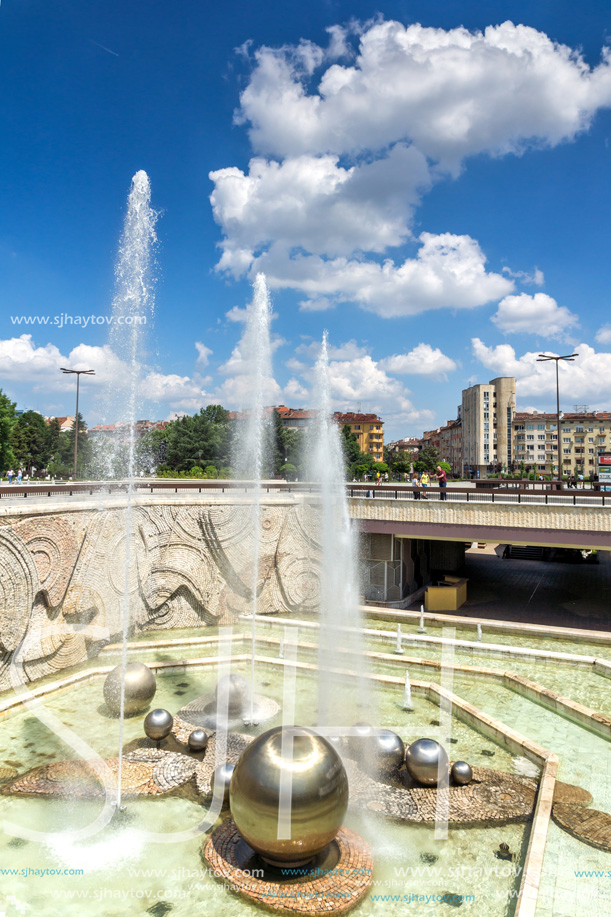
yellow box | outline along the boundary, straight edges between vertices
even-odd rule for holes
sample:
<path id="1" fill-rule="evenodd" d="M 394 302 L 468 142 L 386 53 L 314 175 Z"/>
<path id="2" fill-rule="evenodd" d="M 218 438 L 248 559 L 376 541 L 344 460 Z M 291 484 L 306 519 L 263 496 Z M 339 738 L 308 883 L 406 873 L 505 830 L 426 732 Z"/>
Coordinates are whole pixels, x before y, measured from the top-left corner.
<path id="1" fill-rule="evenodd" d="M 425 593 L 425 609 L 428 611 L 454 611 L 461 607 L 466 601 L 467 597 L 467 585 L 468 579 L 444 575 L 443 579 L 436 584 L 427 586 Z"/>

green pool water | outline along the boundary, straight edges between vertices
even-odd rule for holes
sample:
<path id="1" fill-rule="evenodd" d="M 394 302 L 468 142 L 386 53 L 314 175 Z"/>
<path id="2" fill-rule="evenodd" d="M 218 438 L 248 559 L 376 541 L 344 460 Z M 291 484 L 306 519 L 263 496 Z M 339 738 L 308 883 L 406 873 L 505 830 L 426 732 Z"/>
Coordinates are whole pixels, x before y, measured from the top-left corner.
<path id="1" fill-rule="evenodd" d="M 70 799 L 55 800 L 0 797 L 0 817 L 23 827 L 57 833 L 46 844 L 0 835 L 1 868 L 20 872 L 10 878 L 10 891 L 33 912 L 50 917 L 89 914 L 144 914 L 161 901 L 172 906 L 165 913 L 179 917 L 200 912 L 216 917 L 261 912 L 224 889 L 207 871 L 200 857 L 201 838 L 179 843 L 153 844 L 141 841 L 139 830 L 172 833 L 201 822 L 206 805 L 180 798 L 137 799 L 128 802 L 127 812 L 91 839 L 74 844 L 62 840 L 60 831 L 89 824 L 101 810 L 101 802 Z M 447 840 L 435 840 L 433 827 L 411 826 L 351 811 L 346 823 L 360 832 L 372 846 L 376 865 L 371 895 L 395 896 L 395 901 L 367 898 L 355 909 L 356 914 L 386 915 L 443 913 L 450 905 L 434 902 L 433 895 L 462 895 L 461 913 L 503 915 L 512 913 L 530 828 L 524 824 L 450 830 Z M 103 757 L 117 754 L 118 722 L 108 717 L 103 704 L 101 678 L 49 698 L 45 705 Z M 23 771 L 35 766 L 78 756 L 28 710 L 0 720 L 0 764 Z M 368 717 L 397 730 L 408 740 L 430 733 L 440 714 L 436 705 L 422 697 L 414 697 L 414 711 L 405 712 L 395 691 L 371 689 L 367 712 L 360 708 L 356 690 L 341 717 L 348 722 Z M 515 761 L 505 749 L 454 717 L 447 743 L 450 755 L 511 772 Z M 215 687 L 215 669 L 193 668 L 184 673 L 160 674 L 154 704 L 176 712 L 183 704 Z M 318 689 L 310 672 L 296 673 L 296 722 L 314 724 Z M 278 668 L 263 662 L 257 667 L 257 690 L 282 702 L 283 674 Z M 144 714 L 126 720 L 124 742 L 141 736 Z M 494 856 L 500 842 L 505 840 L 517 855 L 515 868 Z M 81 875 L 24 875 L 26 870 L 84 870 Z M 280 716 L 256 730 L 261 731 L 280 722 Z M 243 665 L 235 668 L 248 678 L 249 666 Z"/>
<path id="2" fill-rule="evenodd" d="M 201 838 L 162 845 L 141 841 L 139 830 L 171 833 L 202 821 L 206 805 L 179 797 L 129 801 L 126 817 L 113 822 L 92 839 L 73 846 L 58 838 L 50 843 L 25 842 L 0 833 L 1 868 L 19 871 L 10 877 L 10 891 L 34 913 L 46 915 L 115 914 L 191 915 L 200 911 L 215 917 L 262 912 L 225 889 L 206 869 L 200 857 Z M 460 913 L 495 917 L 514 913 L 530 825 L 512 825 L 450 830 L 447 840 L 435 840 L 433 828 L 401 824 L 353 811 L 345 823 L 359 831 L 373 847 L 375 871 L 371 894 L 353 913 L 374 915 L 445 914 L 453 906 L 432 896 L 463 895 Z M 595 798 L 592 806 L 611 813 L 611 768 L 608 741 L 495 682 L 455 673 L 452 690 L 485 712 L 560 756 L 559 779 L 587 788 Z M 524 768 L 523 761 L 454 715 L 449 734 L 439 737 L 439 709 L 433 702 L 414 693 L 412 713 L 402 710 L 402 688 L 370 686 L 365 709 L 359 690 L 329 685 L 331 694 L 337 688 L 344 723 L 367 719 L 398 731 L 408 742 L 423 734 L 442 738 L 451 758 L 510 772 Z M 611 913 L 611 855 L 578 842 L 552 823 L 547 843 L 537 916 L 562 917 L 584 913 Z M 611 686 L 608 678 L 575 666 L 467 652 L 456 649 L 454 663 L 514 672 L 601 712 L 611 714 Z M 47 698 L 46 706 L 102 756 L 117 755 L 119 725 L 105 713 L 101 677 Z M 0 720 L 0 764 L 20 770 L 77 756 L 30 712 L 22 710 Z M 26 827 L 55 832 L 90 823 L 102 808 L 99 802 L 0 798 L 0 817 Z M 176 641 L 218 635 L 216 627 L 197 630 L 143 632 L 133 638 L 129 658 L 172 663 L 216 656 L 217 644 L 177 645 Z M 155 704 L 175 712 L 190 700 L 213 689 L 217 672 L 214 666 L 186 666 L 183 671 L 158 674 Z M 611 647 L 553 638 L 515 637 L 484 630 L 484 642 L 611 659 Z M 283 703 L 283 671 L 271 661 L 278 656 L 278 647 L 259 639 L 257 653 L 270 661 L 257 663 L 257 689 Z M 316 722 L 317 686 L 311 672 L 296 672 L 296 721 L 307 725 Z M 364 625 L 387 634 L 363 638 L 365 650 L 393 653 L 396 623 L 369 617 Z M 404 643 L 405 654 L 425 660 L 441 660 L 441 645 Z M 400 658 L 372 663 L 369 670 L 404 677 L 405 662 Z M 79 670 L 118 664 L 120 655 L 109 650 L 81 665 Z M 248 638 L 232 647 L 235 655 L 250 652 L 250 622 L 240 621 L 233 631 Z M 141 736 L 144 714 L 125 721 L 125 743 Z M 259 638 L 281 638 L 285 626 L 271 619 L 258 629 Z M 83 869 L 83 875 L 24 875 L 27 869 Z M 496 858 L 495 851 L 503 840 L 518 854 L 514 866 Z M 301 627 L 298 639 L 316 644 L 317 630 Z M 438 680 L 414 665 L 409 671 L 413 680 Z M 316 662 L 315 651 L 299 648 L 298 661 Z M 456 638 L 474 641 L 474 629 L 458 627 Z M 609 871 L 610 878 L 578 876 L 575 871 Z M 442 628 L 426 626 L 428 636 L 447 636 Z M 401 625 L 404 634 L 415 634 L 419 623 Z M 250 677 L 250 664 L 242 663 L 233 669 Z M 146 646 L 153 640 L 174 641 L 166 647 Z M 281 723 L 280 715 L 257 731 Z"/>

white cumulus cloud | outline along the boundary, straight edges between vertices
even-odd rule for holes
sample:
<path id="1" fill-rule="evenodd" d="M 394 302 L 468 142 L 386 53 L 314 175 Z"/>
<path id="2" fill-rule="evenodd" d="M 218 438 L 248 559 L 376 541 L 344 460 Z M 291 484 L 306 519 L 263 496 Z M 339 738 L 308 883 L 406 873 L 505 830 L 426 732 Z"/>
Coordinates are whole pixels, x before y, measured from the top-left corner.
<path id="1" fill-rule="evenodd" d="M 438 348 L 433 348 L 430 344 L 420 343 L 407 354 L 396 354 L 383 359 L 379 363 L 380 367 L 390 372 L 398 374 L 409 374 L 445 378 L 447 373 L 456 369 L 456 363 Z"/>
<path id="2" fill-rule="evenodd" d="M 544 293 L 537 293 L 533 295 L 522 293 L 515 295 L 508 295 L 499 304 L 498 311 L 492 316 L 492 320 L 500 330 L 506 333 L 532 333 L 547 337 L 563 337 L 568 330 L 578 324 L 578 317 L 569 311 L 567 307 L 559 306 L 554 298 Z"/>
<path id="3" fill-rule="evenodd" d="M 340 258 L 328 260 L 316 255 L 298 255 L 292 258 L 287 251 L 275 246 L 255 261 L 255 271 L 265 271 L 271 289 L 293 288 L 303 292 L 319 303 L 324 296 L 329 303 L 353 301 L 365 309 L 387 318 L 412 315 L 432 309 L 447 308 L 463 309 L 477 307 L 500 298 L 513 290 L 513 282 L 500 274 L 486 271 L 486 259 L 476 240 L 466 235 L 422 233 L 419 238 L 422 243 L 415 258 L 409 258 L 398 265 L 389 259 L 383 262 Z"/>
<path id="4" fill-rule="evenodd" d="M 577 51 L 558 43 L 536 29 L 508 21 L 480 32 L 459 28 L 449 30 L 383 21 L 362 27 L 357 55 L 349 64 L 328 66 L 312 86 L 311 74 L 326 58 L 309 43 L 307 56 L 302 47 L 258 48 L 250 81 L 242 93 L 238 122 L 249 124 L 250 139 L 256 151 L 280 157 L 326 152 L 349 153 L 385 148 L 406 138 L 428 157 L 456 170 L 463 157 L 485 152 L 495 155 L 521 152 L 527 144 L 554 145 L 570 139 L 589 126 L 598 108 L 611 105 L 611 72 L 609 52 L 604 48 L 601 64 L 591 69 Z"/>
<path id="5" fill-rule="evenodd" d="M 478 338 L 472 338 L 473 355 L 495 376 L 515 376 L 518 397 L 541 399 L 549 406 L 555 400 L 556 382 L 554 366 L 547 362 L 537 362 L 538 352 L 527 352 L 518 358 L 513 347 L 507 344 L 487 346 Z M 581 343 L 574 348 L 579 356 L 571 363 L 559 362 L 559 377 L 561 401 L 564 410 L 570 410 L 573 403 L 588 403 L 600 409 L 608 409 L 608 392 L 611 388 L 611 352 L 596 352 L 591 346 Z"/>

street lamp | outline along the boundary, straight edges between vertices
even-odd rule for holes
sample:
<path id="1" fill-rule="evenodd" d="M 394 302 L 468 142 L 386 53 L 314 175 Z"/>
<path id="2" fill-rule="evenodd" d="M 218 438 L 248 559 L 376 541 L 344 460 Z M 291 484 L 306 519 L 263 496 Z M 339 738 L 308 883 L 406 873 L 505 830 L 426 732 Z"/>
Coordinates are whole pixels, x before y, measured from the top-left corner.
<path id="1" fill-rule="evenodd" d="M 73 374 L 77 375 L 76 403 L 75 426 L 74 451 L 73 480 L 76 481 L 77 477 L 77 463 L 78 441 L 78 412 L 80 375 L 95 375 L 95 370 L 74 370 L 65 368 L 61 368 L 62 373 L 67 374 Z"/>
<path id="2" fill-rule="evenodd" d="M 559 355 L 559 356 L 544 354 L 540 354 L 536 362 L 544 362 L 555 361 L 556 373 L 557 407 L 557 473 L 560 480 L 562 472 L 561 465 L 561 458 L 560 445 L 561 441 L 560 432 L 560 418 L 559 395 L 559 374 L 558 365 L 560 361 L 572 362 L 580 354 L 574 353 L 570 355 Z"/>

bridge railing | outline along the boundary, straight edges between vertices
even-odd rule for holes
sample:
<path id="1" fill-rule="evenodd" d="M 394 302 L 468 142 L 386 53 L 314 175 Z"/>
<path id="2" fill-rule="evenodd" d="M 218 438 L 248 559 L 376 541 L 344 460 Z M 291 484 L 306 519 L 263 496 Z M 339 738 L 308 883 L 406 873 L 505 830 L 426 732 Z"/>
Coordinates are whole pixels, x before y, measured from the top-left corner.
<path id="1" fill-rule="evenodd" d="M 348 483 L 346 487 L 348 496 L 352 498 L 471 503 L 537 504 L 611 507 L 611 494 L 598 490 L 551 490 L 548 486 L 525 488 L 503 485 L 488 489 L 452 485 L 444 489 L 434 484 L 425 488 L 402 484 L 366 484 Z M 21 497 L 86 496 L 127 493 L 129 486 L 128 480 L 107 482 L 69 482 L 64 484 L 44 483 L 0 486 L 0 499 Z M 139 495 L 171 493 L 178 494 L 226 493 L 246 494 L 254 488 L 253 481 L 182 479 L 137 479 L 132 486 L 132 492 Z M 264 493 L 317 493 L 320 488 L 316 483 L 304 482 L 264 481 L 262 487 Z"/>

